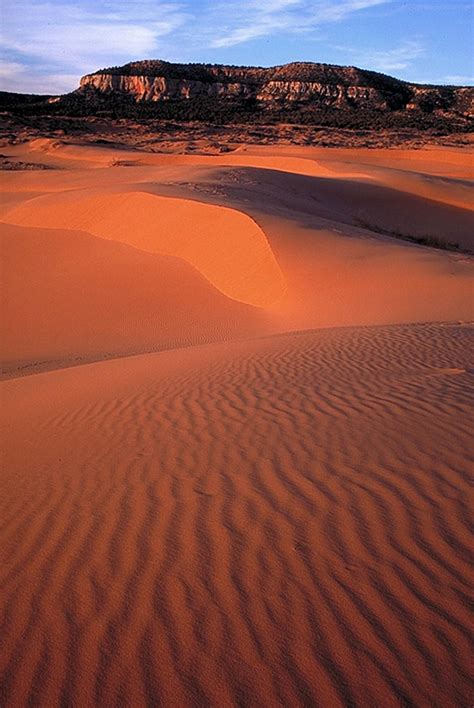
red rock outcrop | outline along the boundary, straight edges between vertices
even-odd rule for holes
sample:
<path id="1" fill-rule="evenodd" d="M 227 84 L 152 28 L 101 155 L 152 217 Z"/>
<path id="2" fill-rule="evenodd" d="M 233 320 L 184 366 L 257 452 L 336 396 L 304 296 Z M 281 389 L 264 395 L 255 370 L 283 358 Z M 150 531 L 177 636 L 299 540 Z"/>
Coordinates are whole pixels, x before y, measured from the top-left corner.
<path id="1" fill-rule="evenodd" d="M 474 89 L 465 87 L 426 86 L 411 84 L 378 73 L 351 67 L 306 63 L 296 63 L 270 68 L 193 64 L 173 64 L 161 61 L 143 61 L 103 70 L 84 76 L 81 80 L 79 92 L 95 91 L 106 94 L 115 92 L 131 96 L 137 101 L 152 101 L 183 100 L 203 97 L 225 99 L 252 99 L 269 109 L 297 103 L 312 103 L 316 105 L 340 108 L 351 107 L 381 110 L 419 109 L 426 112 L 439 111 L 452 112 L 465 116 L 473 115 L 474 105 Z"/>

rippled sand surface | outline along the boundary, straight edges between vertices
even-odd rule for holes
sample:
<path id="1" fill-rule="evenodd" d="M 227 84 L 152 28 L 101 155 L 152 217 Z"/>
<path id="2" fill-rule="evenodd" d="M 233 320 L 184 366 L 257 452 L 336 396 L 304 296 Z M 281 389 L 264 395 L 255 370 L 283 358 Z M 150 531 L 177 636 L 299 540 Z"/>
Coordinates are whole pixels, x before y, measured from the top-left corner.
<path id="1" fill-rule="evenodd" d="M 109 150 L 44 142 L 11 149 L 33 153 L 56 169 L 3 174 L 5 197 L 1 209 L 5 281 L 2 320 L 3 351 L 0 597 L 1 706 L 401 706 L 470 706 L 472 702 L 472 640 L 469 611 L 472 583 L 469 478 L 472 472 L 473 332 L 473 259 L 468 253 L 422 247 L 388 232 L 406 228 L 413 239 L 428 229 L 437 237 L 471 246 L 468 161 L 463 151 L 326 151 L 293 153 L 245 150 L 218 157 L 133 154 L 134 165 L 117 168 Z"/>

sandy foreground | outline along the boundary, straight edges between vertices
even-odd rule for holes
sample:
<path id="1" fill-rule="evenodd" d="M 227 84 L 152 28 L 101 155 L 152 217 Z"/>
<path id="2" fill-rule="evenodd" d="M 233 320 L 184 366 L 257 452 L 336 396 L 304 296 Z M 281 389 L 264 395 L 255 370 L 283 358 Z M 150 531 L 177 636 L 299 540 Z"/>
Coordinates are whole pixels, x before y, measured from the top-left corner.
<path id="1" fill-rule="evenodd" d="M 2 435 L 0 595 L 0 705 L 5 706 L 472 706 L 472 644 L 469 605 L 472 590 L 469 479 L 472 472 L 474 269 L 473 163 L 470 149 L 379 150 L 244 146 L 225 154 L 158 154 L 41 139 L 2 149 L 9 160 L 44 168 L 1 172 L 2 272 Z"/>

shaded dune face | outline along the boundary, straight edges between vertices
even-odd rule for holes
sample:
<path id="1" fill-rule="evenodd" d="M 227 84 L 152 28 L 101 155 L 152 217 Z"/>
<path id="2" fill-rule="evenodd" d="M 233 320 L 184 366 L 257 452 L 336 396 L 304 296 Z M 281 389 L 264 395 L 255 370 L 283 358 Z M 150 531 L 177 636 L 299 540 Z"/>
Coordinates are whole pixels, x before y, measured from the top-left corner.
<path id="1" fill-rule="evenodd" d="M 423 179 L 422 175 L 413 176 L 397 175 L 396 180 L 388 170 L 355 174 L 346 174 L 338 167 L 329 176 L 322 168 L 320 174 L 306 175 L 299 173 L 286 174 L 280 169 L 249 167 L 239 167 L 240 182 L 234 171 L 230 171 L 227 186 L 230 194 L 236 195 L 248 185 L 245 196 L 251 204 L 262 203 L 267 195 L 271 194 L 272 202 L 302 217 L 313 216 L 337 224 L 361 228 L 376 233 L 415 239 L 428 236 L 440 244 L 456 243 L 472 252 L 474 248 L 474 212 L 472 208 L 472 185 L 459 187 L 451 181 L 431 180 Z M 221 168 L 221 173 L 216 171 L 215 183 L 226 178 L 225 169 Z M 208 179 L 212 182 L 212 172 Z"/>
<path id="2" fill-rule="evenodd" d="M 2 299 L 0 310 L 2 329 L 2 362 L 5 373 L 16 370 L 25 373 L 42 361 L 49 368 L 92 360 L 257 334 L 266 330 L 265 314 L 262 310 L 228 298 L 211 285 L 199 272 L 183 259 L 144 251 L 116 241 L 102 239 L 80 231 L 4 225 L 0 239 L 3 266 Z"/>
<path id="3" fill-rule="evenodd" d="M 5 705 L 176 705 L 469 706 L 471 638 L 469 632 L 469 468 L 465 447 L 471 427 L 472 375 L 469 368 L 472 327 L 430 325 L 332 330 L 170 352 L 32 376 L 3 383 L 9 418 L 3 431 L 9 442 L 1 484 L 3 645 L 0 667 Z"/>
<path id="4" fill-rule="evenodd" d="M 129 191 L 125 193 L 109 194 L 84 193 L 80 191 L 51 197 L 47 196 L 31 200 L 11 210 L 4 218 L 6 222 L 18 225 L 81 230 L 102 238 L 118 241 L 145 251 L 181 257 L 196 268 L 218 289 L 229 297 L 254 306 L 263 307 L 274 304 L 285 292 L 284 278 L 263 232 L 249 216 L 232 209 L 181 199 L 171 199 L 142 192 Z"/>

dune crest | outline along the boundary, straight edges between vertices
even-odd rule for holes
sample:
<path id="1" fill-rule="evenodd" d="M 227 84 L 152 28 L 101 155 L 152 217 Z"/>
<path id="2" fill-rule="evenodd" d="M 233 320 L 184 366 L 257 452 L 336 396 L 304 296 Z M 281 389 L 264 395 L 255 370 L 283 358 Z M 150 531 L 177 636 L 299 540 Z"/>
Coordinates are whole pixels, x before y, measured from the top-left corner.
<path id="1" fill-rule="evenodd" d="M 228 298 L 210 284 L 199 272 L 183 259 L 139 250 L 118 242 L 104 239 L 79 231 L 3 225 L 0 244 L 4 269 L 0 315 L 2 330 L 2 367 L 5 375 L 73 365 L 81 362 L 254 335 L 266 330 L 266 311 Z"/>
<path id="2" fill-rule="evenodd" d="M 49 228 L 59 228 L 85 231 L 101 238 L 118 241 L 145 251 L 181 257 L 193 265 L 218 289 L 231 298 L 259 307 L 271 306 L 284 292 L 284 279 L 264 233 L 250 217 L 233 209 L 218 207 L 188 200 L 160 197 L 143 192 L 128 191 L 124 193 L 101 194 L 65 193 L 59 200 L 56 195 L 37 198 L 20 205 L 6 214 L 4 220 L 11 224 Z"/>

